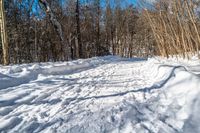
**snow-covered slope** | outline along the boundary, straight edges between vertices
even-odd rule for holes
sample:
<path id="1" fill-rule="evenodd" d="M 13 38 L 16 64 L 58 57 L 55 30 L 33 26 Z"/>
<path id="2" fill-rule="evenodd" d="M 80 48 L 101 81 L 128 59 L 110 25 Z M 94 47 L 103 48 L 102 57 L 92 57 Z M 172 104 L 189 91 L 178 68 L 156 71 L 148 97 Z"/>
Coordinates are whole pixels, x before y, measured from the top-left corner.
<path id="1" fill-rule="evenodd" d="M 52 133 L 56 132 L 71 133 L 105 133 L 103 132 L 120 133 L 200 133 L 200 96 L 200 64 L 198 60 L 189 62 L 185 61 L 177 61 L 173 59 L 163 59 L 153 58 L 148 60 L 138 59 L 128 59 L 112 56 L 106 57 L 94 58 L 69 62 L 28 64 L 8 66 L 0 66 L 0 132 L 17 132 L 22 133 L 39 132 Z"/>

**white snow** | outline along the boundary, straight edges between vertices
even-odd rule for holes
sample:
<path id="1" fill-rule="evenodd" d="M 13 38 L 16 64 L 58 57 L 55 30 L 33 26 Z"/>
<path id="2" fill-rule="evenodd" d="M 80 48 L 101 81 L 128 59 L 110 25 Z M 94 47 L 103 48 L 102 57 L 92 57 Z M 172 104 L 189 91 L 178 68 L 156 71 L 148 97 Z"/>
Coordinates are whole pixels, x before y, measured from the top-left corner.
<path id="1" fill-rule="evenodd" d="M 102 133 L 106 132 L 115 133 L 200 133 L 200 69 L 200 61 L 195 58 L 191 60 L 187 60 L 171 58 L 170 59 L 158 58 L 152 58 L 147 60 L 141 59 L 127 59 L 114 56 L 107 56 L 69 62 L 45 63 L 36 63 L 19 65 L 5 66 L 0 66 L 0 132 L 4 133 L 11 132 L 28 133 L 32 132 L 51 133 L 57 132 L 62 133 Z"/>

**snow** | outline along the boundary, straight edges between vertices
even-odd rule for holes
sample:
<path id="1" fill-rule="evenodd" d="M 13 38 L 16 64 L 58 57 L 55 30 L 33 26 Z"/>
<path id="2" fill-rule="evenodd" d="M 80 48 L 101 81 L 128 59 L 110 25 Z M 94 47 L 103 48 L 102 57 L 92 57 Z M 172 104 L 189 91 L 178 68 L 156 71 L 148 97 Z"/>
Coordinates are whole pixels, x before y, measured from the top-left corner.
<path id="1" fill-rule="evenodd" d="M 147 59 L 149 60 L 136 58 L 130 59 L 121 58 L 116 56 L 107 56 L 105 57 L 97 57 L 89 59 L 66 62 L 49 63 L 37 63 L 6 66 L 0 66 L 0 132 L 4 133 L 9 132 L 18 132 L 27 133 L 31 132 L 52 133 L 56 132 L 63 133 L 100 133 L 104 132 L 117 133 L 196 133 L 200 132 L 200 125 L 199 127 L 200 117 L 199 115 L 200 111 L 200 61 L 195 57 L 191 60 L 178 59 L 174 58 L 166 59 L 159 57 Z"/>

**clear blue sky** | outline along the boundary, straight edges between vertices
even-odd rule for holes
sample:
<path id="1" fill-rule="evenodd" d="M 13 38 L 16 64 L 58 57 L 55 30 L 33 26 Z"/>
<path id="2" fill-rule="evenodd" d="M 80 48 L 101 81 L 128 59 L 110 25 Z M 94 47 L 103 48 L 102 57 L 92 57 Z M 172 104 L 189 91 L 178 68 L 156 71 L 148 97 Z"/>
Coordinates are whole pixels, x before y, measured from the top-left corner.
<path id="1" fill-rule="evenodd" d="M 136 4 L 137 0 L 128 0 L 129 4 L 130 3 Z"/>
<path id="2" fill-rule="evenodd" d="M 121 0 L 121 2 L 122 6 L 121 4 L 122 7 L 133 4 L 133 5 L 137 6 L 137 1 L 139 0 Z M 103 8 L 105 5 L 106 0 L 101 0 L 102 6 Z M 110 4 L 113 5 L 115 5 L 115 1 L 117 0 L 110 0 Z M 86 0 L 82 0 L 84 1 Z M 91 0 L 91 1 L 92 1 L 93 0 Z"/>
<path id="3" fill-rule="evenodd" d="M 33 8 L 32 9 L 35 15 L 40 15 L 38 14 L 38 10 L 39 10 L 37 5 L 38 5 L 38 0 L 35 0 L 34 4 L 33 4 Z M 126 4 L 133 4 L 133 5 L 138 6 L 136 4 L 138 0 L 125 0 L 123 2 L 126 2 Z M 112 2 L 114 2 L 114 0 L 111 0 L 111 4 L 112 4 Z M 105 0 L 102 0 L 103 3 L 102 4 L 105 2 Z M 85 0 L 82 1 L 85 1 Z M 65 0 L 64 0 L 65 1 Z M 80 0 L 81 1 L 81 0 Z M 113 4 L 114 4 L 114 3 Z"/>

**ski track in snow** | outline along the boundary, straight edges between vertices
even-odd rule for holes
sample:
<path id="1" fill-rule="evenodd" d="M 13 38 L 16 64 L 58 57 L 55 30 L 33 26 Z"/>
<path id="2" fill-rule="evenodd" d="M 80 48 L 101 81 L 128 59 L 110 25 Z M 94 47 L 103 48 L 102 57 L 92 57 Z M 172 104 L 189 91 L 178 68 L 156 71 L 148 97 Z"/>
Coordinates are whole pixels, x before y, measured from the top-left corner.
<path id="1" fill-rule="evenodd" d="M 198 106 L 200 105 L 199 98 L 195 96 L 200 94 L 200 82 L 199 75 L 187 72 L 197 70 L 195 66 L 169 65 L 153 59 L 147 60 L 139 59 L 125 59 L 117 57 L 109 56 L 107 57 L 95 58 L 64 63 L 51 63 L 19 65 L 10 66 L 6 67 L 0 66 L 0 132 L 5 133 L 9 132 L 13 133 L 17 132 L 22 133 L 42 132 L 47 133 L 61 132 L 66 133 L 104 133 L 109 132 L 116 133 L 120 132 L 125 133 L 187 133 L 192 132 L 196 133 L 200 131 L 196 114 L 200 113 Z"/>

